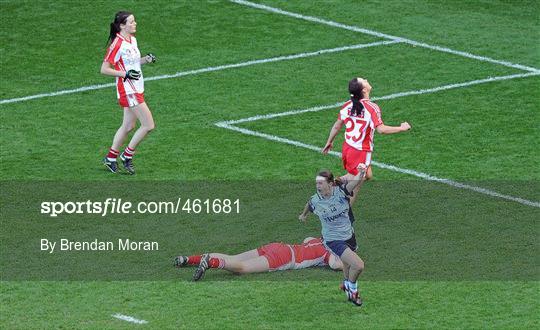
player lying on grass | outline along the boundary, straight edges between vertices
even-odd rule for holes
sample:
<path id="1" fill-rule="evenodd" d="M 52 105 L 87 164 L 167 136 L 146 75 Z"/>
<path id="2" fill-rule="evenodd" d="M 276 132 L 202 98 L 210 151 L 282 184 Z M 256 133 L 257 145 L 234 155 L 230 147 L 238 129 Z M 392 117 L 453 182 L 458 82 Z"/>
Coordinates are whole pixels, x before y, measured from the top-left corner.
<path id="1" fill-rule="evenodd" d="M 251 250 L 235 255 L 229 255 L 218 253 L 209 253 L 201 255 L 185 256 L 179 256 L 175 258 L 174 265 L 178 267 L 193 265 L 198 265 L 193 277 L 194 282 L 200 280 L 208 268 L 213 268 L 224 269 L 234 273 L 241 274 L 266 272 L 271 271 L 295 269 L 300 269 L 319 266 L 328 266 L 335 270 L 342 270 L 342 264 L 340 259 L 330 253 L 324 246 L 320 238 L 307 237 L 302 244 L 270 243 L 255 249 Z"/>

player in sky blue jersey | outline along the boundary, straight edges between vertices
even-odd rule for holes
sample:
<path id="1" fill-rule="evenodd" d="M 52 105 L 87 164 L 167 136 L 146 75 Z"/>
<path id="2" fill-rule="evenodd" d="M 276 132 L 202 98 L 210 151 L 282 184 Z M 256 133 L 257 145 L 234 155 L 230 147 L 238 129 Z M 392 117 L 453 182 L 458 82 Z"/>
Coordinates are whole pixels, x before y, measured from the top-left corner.
<path id="1" fill-rule="evenodd" d="M 357 245 L 352 224 L 354 220 L 350 203 L 350 197 L 352 197 L 353 190 L 361 185 L 367 168 L 363 163 L 358 166 L 358 173 L 344 185 L 335 180 L 331 172 L 326 170 L 319 172 L 316 178 L 316 185 L 317 193 L 312 196 L 307 203 L 303 211 L 299 216 L 299 220 L 306 221 L 307 217 L 310 212 L 315 214 L 319 217 L 322 227 L 322 234 L 325 246 L 334 254 L 341 259 L 343 266 L 344 280 L 342 288 L 346 293 L 349 301 L 358 306 L 362 306 L 362 301 L 358 291 L 357 280 L 364 267 L 364 261 L 356 254 Z"/>

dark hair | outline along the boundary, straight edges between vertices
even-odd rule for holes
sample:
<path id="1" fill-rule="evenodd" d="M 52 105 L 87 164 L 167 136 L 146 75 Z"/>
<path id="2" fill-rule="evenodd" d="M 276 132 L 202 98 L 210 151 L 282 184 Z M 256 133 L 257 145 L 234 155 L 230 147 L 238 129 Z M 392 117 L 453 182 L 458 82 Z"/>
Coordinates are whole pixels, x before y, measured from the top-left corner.
<path id="1" fill-rule="evenodd" d="M 112 23 L 110 23 L 110 32 L 109 37 L 107 42 L 107 46 L 108 46 L 112 43 L 115 38 L 117 33 L 120 32 L 120 25 L 122 24 L 126 24 L 127 18 L 132 15 L 132 13 L 128 11 L 120 11 L 115 14 L 115 17 Z"/>
<path id="2" fill-rule="evenodd" d="M 326 178 L 326 180 L 328 183 L 332 183 L 336 185 L 340 185 L 342 183 L 340 178 L 334 178 L 334 177 L 333 173 L 329 170 L 322 170 L 318 172 L 317 176 L 320 176 Z"/>
<path id="3" fill-rule="evenodd" d="M 359 78 L 353 78 L 353 79 L 349 81 L 349 92 L 351 95 L 351 99 L 353 106 L 351 110 L 351 115 L 354 116 L 362 116 L 362 111 L 363 113 L 364 108 L 361 102 L 360 101 L 362 98 L 362 91 L 363 87 L 362 83 L 357 79 Z"/>

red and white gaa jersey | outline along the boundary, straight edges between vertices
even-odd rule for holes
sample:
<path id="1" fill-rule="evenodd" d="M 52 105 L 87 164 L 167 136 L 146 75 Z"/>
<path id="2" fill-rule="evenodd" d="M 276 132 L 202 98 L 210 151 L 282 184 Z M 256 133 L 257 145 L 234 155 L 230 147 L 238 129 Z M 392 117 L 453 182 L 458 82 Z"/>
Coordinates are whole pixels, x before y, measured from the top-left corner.
<path id="1" fill-rule="evenodd" d="M 293 251 L 294 263 L 292 269 L 299 269 L 311 267 L 316 266 L 324 266 L 328 265 L 330 254 L 326 249 L 321 239 L 319 238 L 314 238 L 302 244 L 290 245 Z"/>
<path id="2" fill-rule="evenodd" d="M 124 78 L 116 77 L 117 94 L 119 98 L 126 95 L 144 92 L 144 79 L 142 75 L 140 60 L 141 59 L 140 52 L 137 46 L 137 39 L 132 35 L 129 40 L 125 39 L 118 33 L 116 37 L 112 42 L 108 49 L 107 53 L 104 59 L 106 61 L 113 65 L 115 69 L 127 72 L 132 69 L 141 72 L 141 76 L 139 80 L 128 79 L 124 82 Z"/>
<path id="3" fill-rule="evenodd" d="M 352 101 L 346 102 L 342 107 L 338 115 L 338 119 L 343 120 L 346 128 L 345 135 L 345 142 L 357 150 L 373 152 L 373 139 L 375 128 L 383 123 L 379 106 L 367 99 L 360 100 L 364 108 L 360 116 L 351 116 Z"/>

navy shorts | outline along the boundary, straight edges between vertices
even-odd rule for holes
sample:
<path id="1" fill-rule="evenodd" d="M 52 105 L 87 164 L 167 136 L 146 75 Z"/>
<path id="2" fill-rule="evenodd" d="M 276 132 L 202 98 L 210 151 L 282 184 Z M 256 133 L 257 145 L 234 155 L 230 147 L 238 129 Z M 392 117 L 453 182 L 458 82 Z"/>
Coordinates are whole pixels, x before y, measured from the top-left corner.
<path id="1" fill-rule="evenodd" d="M 353 232 L 353 235 L 348 240 L 344 241 L 339 240 L 333 241 L 326 241 L 324 242 L 325 246 L 329 249 L 336 255 L 340 257 L 347 248 L 349 248 L 353 251 L 357 251 L 357 244 L 355 235 Z"/>

